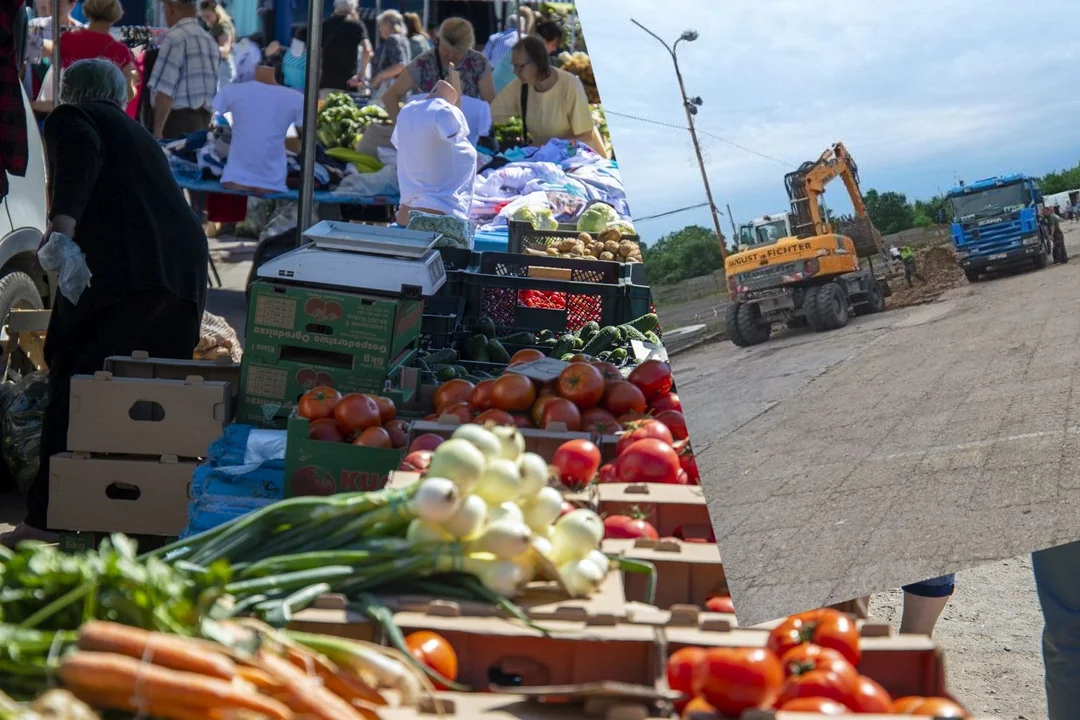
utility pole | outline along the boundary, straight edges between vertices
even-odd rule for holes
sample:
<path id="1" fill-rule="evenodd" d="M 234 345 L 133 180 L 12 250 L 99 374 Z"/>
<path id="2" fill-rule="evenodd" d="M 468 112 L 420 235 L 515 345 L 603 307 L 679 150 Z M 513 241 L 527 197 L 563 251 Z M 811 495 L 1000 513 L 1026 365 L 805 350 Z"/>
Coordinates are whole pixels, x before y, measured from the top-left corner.
<path id="1" fill-rule="evenodd" d="M 738 244 L 738 232 L 731 209 L 730 204 L 726 204 L 726 208 L 728 217 L 732 227 L 733 233 L 733 242 Z"/>
<path id="2" fill-rule="evenodd" d="M 721 253 L 721 257 L 727 259 L 727 250 L 719 218 L 719 214 L 713 198 L 694 122 L 697 110 L 703 103 L 700 97 L 688 98 L 677 58 L 677 46 L 681 41 L 693 42 L 699 37 L 696 30 L 685 30 L 676 41 L 670 46 L 661 38 L 636 20 L 631 18 L 631 22 L 657 40 L 668 52 L 672 59 L 676 75 L 691 138 L 701 175 Z"/>

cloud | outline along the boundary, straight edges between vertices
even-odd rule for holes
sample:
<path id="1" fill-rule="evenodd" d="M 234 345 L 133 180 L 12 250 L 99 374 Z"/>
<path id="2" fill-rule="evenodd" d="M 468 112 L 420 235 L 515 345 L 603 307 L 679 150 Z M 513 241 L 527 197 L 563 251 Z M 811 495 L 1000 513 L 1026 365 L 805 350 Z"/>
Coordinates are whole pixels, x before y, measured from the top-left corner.
<path id="1" fill-rule="evenodd" d="M 768 2 L 701 0 L 577 0 L 603 103 L 608 110 L 681 126 L 686 124 L 670 59 L 657 42 L 629 22 L 636 19 L 664 38 L 674 40 L 688 26 L 699 31 L 698 41 L 679 44 L 678 55 L 688 93 L 705 99 L 696 119 L 716 200 L 737 203 L 739 217 L 772 212 L 787 205 L 782 179 L 789 167 L 731 146 L 719 137 L 794 164 L 814 158 L 830 143 L 843 140 L 860 164 L 865 188 L 883 179 L 902 180 L 909 195 L 925 195 L 952 184 L 954 171 L 985 176 L 1007 169 L 1037 174 L 1076 163 L 1080 147 L 1072 67 L 1076 66 L 1075 28 L 1080 25 L 1080 7 L 1062 0 L 1045 0 L 1036 14 L 1029 6 L 996 0 L 914 0 L 902 3 L 853 3 L 842 0 L 772 0 Z M 632 208 L 641 216 L 703 201 L 704 195 L 687 132 L 609 114 L 608 120 Z M 679 227 L 689 218 L 678 215 L 648 225 L 659 230 Z"/>

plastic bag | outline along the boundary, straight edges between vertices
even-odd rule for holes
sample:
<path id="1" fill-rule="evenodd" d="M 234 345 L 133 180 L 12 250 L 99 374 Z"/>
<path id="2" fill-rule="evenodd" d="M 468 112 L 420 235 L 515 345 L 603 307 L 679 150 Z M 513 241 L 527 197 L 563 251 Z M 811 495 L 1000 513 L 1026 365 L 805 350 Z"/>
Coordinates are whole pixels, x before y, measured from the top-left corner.
<path id="1" fill-rule="evenodd" d="M 236 363 L 242 362 L 242 346 L 235 331 L 224 318 L 212 314 L 204 311 L 201 324 L 201 329 L 199 342 L 194 351 L 193 358 L 197 360 L 215 360 L 219 357 L 226 356 Z"/>
<path id="2" fill-rule="evenodd" d="M 73 304 L 77 304 L 80 296 L 90 284 L 91 273 L 86 263 L 85 255 L 76 243 L 70 238 L 60 233 L 52 232 L 47 241 L 38 251 L 38 260 L 45 271 L 54 271 L 58 273 L 58 284 L 60 293 Z"/>
<path id="3" fill-rule="evenodd" d="M 40 444 L 43 414 L 48 398 L 48 375 L 44 372 L 35 372 L 24 377 L 13 386 L 11 399 L 0 423 L 0 452 L 20 494 L 24 495 L 37 474 L 40 462 Z"/>
<path id="4" fill-rule="evenodd" d="M 294 201 L 281 201 L 276 204 L 266 223 L 259 232 L 259 241 L 293 230 L 298 226 L 298 204 Z"/>

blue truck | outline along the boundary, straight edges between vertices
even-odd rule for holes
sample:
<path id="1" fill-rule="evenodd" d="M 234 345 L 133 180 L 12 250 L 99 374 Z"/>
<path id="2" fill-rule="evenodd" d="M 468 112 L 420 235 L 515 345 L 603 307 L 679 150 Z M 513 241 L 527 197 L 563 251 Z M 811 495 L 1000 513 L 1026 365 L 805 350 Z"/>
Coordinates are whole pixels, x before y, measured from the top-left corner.
<path id="1" fill-rule="evenodd" d="M 1039 215 L 1042 197 L 1034 178 L 1019 173 L 990 178 L 952 188 L 947 195 L 952 211 L 951 238 L 958 255 L 959 262 L 968 280 L 974 282 L 989 273 L 1028 265 L 1038 269 L 1047 267 L 1052 253 L 1051 239 L 1040 230 Z"/>

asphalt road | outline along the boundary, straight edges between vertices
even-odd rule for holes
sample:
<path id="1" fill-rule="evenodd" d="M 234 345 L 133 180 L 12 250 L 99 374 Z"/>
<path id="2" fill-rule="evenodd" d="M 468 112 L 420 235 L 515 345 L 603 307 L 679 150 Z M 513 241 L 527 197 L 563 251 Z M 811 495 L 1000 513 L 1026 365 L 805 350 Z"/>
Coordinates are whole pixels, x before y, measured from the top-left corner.
<path id="1" fill-rule="evenodd" d="M 784 333 L 763 346 L 742 350 L 722 341 L 675 356 L 675 372 L 740 623 L 752 624 L 1080 538 L 1080 482 L 1071 470 L 1080 453 L 1080 383 L 1074 399 L 1073 383 L 1080 371 L 1080 261 L 1067 265 L 959 287 L 935 303 L 858 319 L 843 330 L 819 335 L 806 331 Z M 1071 252 L 1080 252 L 1080 226 L 1066 228 Z"/>

